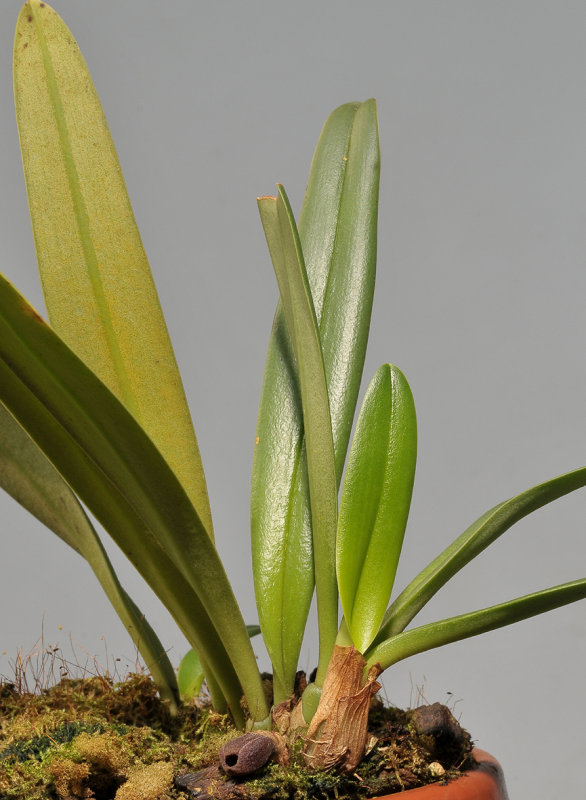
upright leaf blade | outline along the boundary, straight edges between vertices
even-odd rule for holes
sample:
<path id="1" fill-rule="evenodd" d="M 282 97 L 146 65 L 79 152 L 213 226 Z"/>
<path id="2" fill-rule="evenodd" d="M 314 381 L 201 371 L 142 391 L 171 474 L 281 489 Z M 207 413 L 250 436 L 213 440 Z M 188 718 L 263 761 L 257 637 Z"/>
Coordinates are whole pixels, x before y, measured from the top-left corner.
<path id="1" fill-rule="evenodd" d="M 380 154 L 376 102 L 372 99 L 361 103 L 342 106 L 331 114 L 323 130 L 312 164 L 306 192 L 299 218 L 299 234 L 320 331 L 332 418 L 338 482 L 341 478 L 354 417 L 369 333 L 376 266 Z"/>
<path id="2" fill-rule="evenodd" d="M 0 402 L 0 485 L 18 502 L 78 553 L 86 559 L 131 637 L 158 687 L 162 698 L 175 710 L 178 693 L 174 670 L 159 639 L 144 616 L 120 584 L 101 541 L 73 493 L 57 471 L 4 406 Z"/>
<path id="3" fill-rule="evenodd" d="M 421 609 L 448 580 L 517 522 L 531 513 L 561 497 L 586 485 L 586 466 L 549 480 L 495 506 L 479 518 L 436 558 L 416 576 L 390 606 L 385 615 L 381 629 L 376 638 L 377 643 L 402 631 Z"/>
<path id="4" fill-rule="evenodd" d="M 202 464 L 179 373 L 146 256 L 139 235 L 112 139 L 92 79 L 73 36 L 53 9 L 39 0 L 29 0 L 18 17 L 14 54 L 14 79 L 16 111 L 30 212 L 43 290 L 51 324 L 61 337 L 124 403 L 152 438 L 182 482 L 210 535 L 213 529 Z"/>
<path id="5" fill-rule="evenodd" d="M 385 364 L 377 371 L 365 395 L 351 446 L 341 497 L 337 539 L 337 569 L 339 590 L 346 623 L 355 647 L 363 654 L 377 634 L 391 594 L 408 517 L 415 471 L 417 442 L 415 410 L 412 394 L 405 378 L 398 368 Z"/>
<path id="6" fill-rule="evenodd" d="M 299 220 L 299 234 L 320 333 L 329 395 L 338 483 L 342 473 L 359 388 L 370 319 L 375 275 L 377 207 L 380 163 L 376 106 L 373 100 L 341 106 L 330 115 L 321 134 L 312 163 L 306 194 Z M 252 483 L 252 546 L 256 596 L 259 617 L 277 681 L 283 682 L 282 699 L 292 692 L 301 643 L 314 587 L 308 479 L 305 464 L 301 403 L 290 340 L 279 303 L 269 345 L 257 424 Z M 274 609 L 280 612 L 280 624 L 274 624 Z"/>
<path id="7" fill-rule="evenodd" d="M 320 646 L 316 682 L 321 686 L 334 644 L 338 626 L 338 599 L 335 569 L 335 541 L 337 518 L 337 485 L 329 402 L 318 326 L 295 222 L 283 187 L 279 186 L 278 197 L 259 198 L 259 209 L 279 287 L 283 309 L 295 358 L 301 401 L 306 444 L 306 456 L 308 475 Z"/>

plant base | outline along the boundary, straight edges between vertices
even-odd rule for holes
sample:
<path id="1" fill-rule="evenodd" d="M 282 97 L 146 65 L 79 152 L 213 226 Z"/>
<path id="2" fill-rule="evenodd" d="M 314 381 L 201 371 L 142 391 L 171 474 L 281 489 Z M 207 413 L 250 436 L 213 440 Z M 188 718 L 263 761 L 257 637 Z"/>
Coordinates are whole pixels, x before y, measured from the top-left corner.
<path id="1" fill-rule="evenodd" d="M 193 797 L 206 800 L 205 793 L 189 793 L 175 783 L 178 776 L 193 775 L 218 764 L 219 749 L 240 733 L 233 728 L 228 719 L 203 706 L 184 707 L 177 718 L 170 719 L 152 681 L 144 675 L 135 675 L 116 685 L 105 677 L 65 681 L 38 694 L 20 694 L 11 685 L 0 686 L 0 715 L 3 721 L 0 743 L 0 796 L 5 800 L 86 800 L 166 800 Z M 453 780 L 472 766 L 470 737 L 459 727 L 447 709 L 437 704 L 422 711 L 406 712 L 372 702 L 369 718 L 370 750 L 353 773 L 310 770 L 304 763 L 301 741 L 291 753 L 288 766 L 270 762 L 250 779 L 240 781 L 221 774 L 211 798 L 259 800 L 322 800 L 326 797 L 354 800 L 404 792 L 429 782 L 455 784 Z"/>

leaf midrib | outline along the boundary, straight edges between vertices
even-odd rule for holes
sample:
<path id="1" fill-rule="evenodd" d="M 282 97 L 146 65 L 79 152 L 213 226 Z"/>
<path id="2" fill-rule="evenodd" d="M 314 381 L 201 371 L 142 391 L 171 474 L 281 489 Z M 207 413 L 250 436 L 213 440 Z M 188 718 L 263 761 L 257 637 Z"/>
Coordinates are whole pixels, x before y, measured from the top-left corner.
<path id="1" fill-rule="evenodd" d="M 31 12 L 39 42 L 48 89 L 58 134 L 59 142 L 72 199 L 73 211 L 84 256 L 88 276 L 98 311 L 99 323 L 103 331 L 107 347 L 110 353 L 120 399 L 137 420 L 139 416 L 139 407 L 114 330 L 110 309 L 99 270 L 98 260 L 90 229 L 89 216 L 82 192 L 78 173 L 73 155 L 68 127 L 50 52 L 36 8 L 31 3 Z"/>

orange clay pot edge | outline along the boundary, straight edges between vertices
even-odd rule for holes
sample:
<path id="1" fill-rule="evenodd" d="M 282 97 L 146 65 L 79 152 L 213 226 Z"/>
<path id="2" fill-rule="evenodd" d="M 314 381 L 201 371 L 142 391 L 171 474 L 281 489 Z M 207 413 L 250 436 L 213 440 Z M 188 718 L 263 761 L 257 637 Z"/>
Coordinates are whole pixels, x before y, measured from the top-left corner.
<path id="1" fill-rule="evenodd" d="M 411 800 L 508 800 L 502 770 L 495 758 L 485 751 L 474 749 L 474 756 L 479 765 L 477 769 L 465 773 L 459 778 L 444 785 L 435 784 L 413 789 L 397 794 L 383 796 L 377 800 L 396 800 L 407 797 Z"/>

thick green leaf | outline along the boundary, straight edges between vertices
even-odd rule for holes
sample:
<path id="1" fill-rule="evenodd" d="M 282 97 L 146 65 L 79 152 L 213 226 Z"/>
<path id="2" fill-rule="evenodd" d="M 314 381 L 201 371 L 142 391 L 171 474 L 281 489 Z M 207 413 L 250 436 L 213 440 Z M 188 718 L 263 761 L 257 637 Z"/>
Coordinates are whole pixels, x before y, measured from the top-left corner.
<path id="1" fill-rule="evenodd" d="M 87 560 L 112 604 L 129 633 L 158 687 L 162 697 L 174 711 L 178 694 L 174 670 L 160 641 L 144 616 L 120 584 L 101 541 L 72 491 L 46 457 L 3 405 L 0 403 L 0 484 L 11 496 Z"/>
<path id="2" fill-rule="evenodd" d="M 186 701 L 198 697 L 202 689 L 204 678 L 204 674 L 200 659 L 195 650 L 191 649 L 185 654 L 180 663 L 177 676 L 177 681 L 182 701 Z"/>
<path id="3" fill-rule="evenodd" d="M 347 627 L 355 647 L 364 653 L 377 634 L 391 594 L 408 517 L 415 472 L 417 441 L 415 409 L 411 392 L 405 377 L 397 367 L 385 363 L 376 373 L 365 395 L 350 450 L 341 497 L 337 539 L 337 570 L 339 591 Z"/>
<path id="4" fill-rule="evenodd" d="M 586 598 L 586 578 L 551 588 L 491 607 L 408 630 L 398 634 L 380 643 L 367 653 L 367 668 L 378 663 L 384 669 L 412 655 L 503 627 L 568 604 Z"/>
<path id="5" fill-rule="evenodd" d="M 375 280 L 380 159 L 376 102 L 372 99 L 363 103 L 345 105 L 334 111 L 326 123 L 316 150 L 299 219 L 299 234 L 320 331 L 327 381 L 335 446 L 338 481 L 341 480 L 359 392 L 368 337 Z"/>
<path id="6" fill-rule="evenodd" d="M 191 649 L 185 655 L 182 659 L 178 670 L 177 679 L 178 688 L 182 700 L 186 701 L 198 697 L 201 691 L 205 677 L 204 670 L 200 659 L 195 650 Z M 256 625 L 246 625 L 250 638 L 261 633 L 260 627 Z"/>
<path id="7" fill-rule="evenodd" d="M 549 480 L 495 506 L 477 520 L 419 574 L 410 583 L 391 605 L 385 615 L 381 630 L 376 639 L 376 643 L 402 631 L 421 609 L 450 578 L 517 522 L 534 511 L 559 498 L 586 485 L 586 467 L 576 470 Z"/>
<path id="8" fill-rule="evenodd" d="M 233 676 L 236 669 L 254 717 L 265 718 L 267 709 L 260 676 L 244 623 L 216 550 L 187 495 L 163 457 L 132 416 L 99 379 L 77 358 L 8 282 L 0 276 L 0 398 L 118 544 L 165 603 L 190 641 L 211 667 L 237 718 L 239 695 Z"/>
<path id="9" fill-rule="evenodd" d="M 377 211 L 380 160 L 375 101 L 341 105 L 329 116 L 316 147 L 299 222 L 299 233 L 320 333 L 329 395 L 338 483 L 341 477 L 359 389 L 370 320 L 375 275 Z M 281 700 L 292 693 L 303 634 L 314 588 L 309 493 L 304 448 L 301 402 L 291 345 L 279 303 L 269 345 L 258 417 L 252 481 L 252 546 L 256 596 L 260 620 L 277 683 L 282 682 Z"/>
<path id="10" fill-rule="evenodd" d="M 313 541 L 314 563 L 320 647 L 316 682 L 321 686 L 334 644 L 338 627 L 338 598 L 335 568 L 335 541 L 337 521 L 337 485 L 329 401 L 318 326 L 295 222 L 283 187 L 278 186 L 278 197 L 259 198 L 259 210 L 279 288 L 284 315 L 294 353 L 300 391 L 305 437 Z M 280 614 L 280 609 L 274 609 L 273 613 Z"/>
<path id="11" fill-rule="evenodd" d="M 51 324 L 58 334 L 124 403 L 149 434 L 180 479 L 211 536 L 212 526 L 203 468 L 179 373 L 146 256 L 142 245 L 111 136 L 85 61 L 70 31 L 52 8 L 38 0 L 30 0 L 22 10 L 17 23 L 14 54 L 14 81 L 17 118 L 28 198 L 42 285 Z"/>

